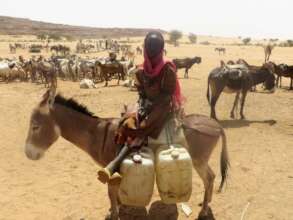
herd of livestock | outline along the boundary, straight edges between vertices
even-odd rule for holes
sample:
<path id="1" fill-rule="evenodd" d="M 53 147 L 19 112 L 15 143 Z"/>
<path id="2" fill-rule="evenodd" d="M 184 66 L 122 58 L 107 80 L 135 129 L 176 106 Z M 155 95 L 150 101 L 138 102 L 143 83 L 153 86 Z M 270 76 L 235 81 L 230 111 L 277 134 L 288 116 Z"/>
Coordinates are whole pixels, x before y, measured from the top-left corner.
<path id="1" fill-rule="evenodd" d="M 133 51 L 129 45 L 122 46 L 114 42 L 103 45 L 100 41 L 97 46 L 109 52 L 109 56 L 105 57 L 85 58 L 75 55 L 70 55 L 70 49 L 63 45 L 55 45 L 49 49 L 56 52 L 49 58 L 44 58 L 41 54 L 39 57 L 33 56 L 29 59 L 25 59 L 21 56 L 13 59 L 7 59 L 0 58 L 0 81 L 8 83 L 15 80 L 28 81 L 35 83 L 44 83 L 45 87 L 57 86 L 57 79 L 66 80 L 79 81 L 83 79 L 91 79 L 93 83 L 104 82 L 106 87 L 111 79 L 118 79 L 118 85 L 121 80 L 127 80 L 125 85 L 133 87 L 133 75 L 138 66 L 134 64 L 134 59 L 136 55 L 142 55 L 142 50 L 139 46 Z M 291 79 L 289 90 L 293 90 L 293 67 L 285 64 L 276 64 L 268 60 L 261 66 L 255 66 L 248 64 L 245 60 L 241 59 L 235 62 L 229 60 L 226 65 L 223 61 L 220 66 L 211 71 L 208 78 L 208 84 L 207 97 L 211 107 L 211 117 L 216 119 L 215 105 L 219 97 L 222 92 L 232 93 L 236 93 L 234 104 L 230 114 L 234 119 L 237 103 L 241 103 L 240 114 L 241 118 L 244 118 L 243 110 L 247 93 L 250 90 L 254 90 L 256 85 L 263 83 L 264 89 L 271 90 L 276 86 L 282 86 L 282 77 L 287 77 Z M 173 59 L 174 63 L 178 69 L 185 69 L 184 77 L 188 78 L 188 71 L 195 63 L 200 64 L 202 61 L 201 57 L 191 57 L 193 58 Z M 80 53 L 85 50 L 88 46 L 80 41 L 77 44 L 76 48 Z M 215 48 L 215 51 L 225 52 L 224 48 Z M 117 58 L 121 52 L 121 59 Z"/>
<path id="2" fill-rule="evenodd" d="M 105 86 L 107 86 L 109 81 L 114 78 L 118 79 L 118 85 L 121 80 L 128 78 L 129 85 L 133 85 L 132 75 L 138 66 L 134 65 L 135 56 L 144 54 L 142 49 L 139 45 L 134 49 L 128 44 L 120 44 L 115 41 L 97 41 L 96 46 L 93 44 L 87 44 L 79 41 L 76 46 L 76 54 L 71 54 L 69 47 L 60 44 L 51 46 L 33 44 L 28 46 L 29 50 L 33 50 L 46 49 L 52 53 L 51 57 L 47 58 L 41 55 L 37 56 L 33 55 L 30 59 L 24 59 L 23 55 L 12 59 L 4 58 L 0 58 L 0 81 L 8 83 L 16 80 L 25 81 L 29 81 L 35 83 L 44 83 L 45 87 L 49 87 L 53 84 L 57 87 L 57 79 L 66 80 L 78 81 L 86 78 L 91 80 L 96 83 L 99 82 L 105 82 Z M 188 71 L 194 63 L 201 63 L 201 57 L 193 57 L 195 58 L 174 59 L 173 61 L 176 65 L 178 69 L 185 68 L 185 77 L 188 78 Z M 88 53 L 90 49 L 96 49 L 100 51 L 108 51 L 110 55 L 106 57 L 84 58 L 77 55 L 77 54 Z M 15 48 L 26 49 L 26 46 L 19 44 L 10 44 L 10 53 Z M 121 54 L 120 60 L 117 58 Z M 167 52 L 165 49 L 164 51 L 165 55 Z"/>
<path id="3" fill-rule="evenodd" d="M 120 80 L 120 78 L 124 79 L 129 69 L 133 66 L 133 62 L 130 60 L 113 60 L 112 56 L 106 57 L 91 59 L 87 59 L 75 56 L 66 57 L 54 56 L 46 59 L 42 56 L 25 59 L 21 56 L 17 59 L 0 59 L 0 80 L 7 82 L 7 83 L 15 80 L 26 81 L 30 81 L 34 83 L 44 83 L 46 88 L 57 83 L 57 79 L 77 81 L 84 78 L 89 78 L 96 82 L 103 81 L 107 83 L 112 75 L 117 75 Z"/>

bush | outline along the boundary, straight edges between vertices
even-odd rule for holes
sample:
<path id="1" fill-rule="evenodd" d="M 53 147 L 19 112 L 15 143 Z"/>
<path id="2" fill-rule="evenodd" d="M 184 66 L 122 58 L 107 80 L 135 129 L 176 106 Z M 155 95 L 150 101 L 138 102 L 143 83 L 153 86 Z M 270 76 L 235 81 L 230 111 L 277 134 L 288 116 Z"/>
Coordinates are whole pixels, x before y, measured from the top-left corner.
<path id="1" fill-rule="evenodd" d="M 170 42 L 174 44 L 176 46 L 178 46 L 178 42 L 177 41 L 181 38 L 182 38 L 183 35 L 182 32 L 181 32 L 177 30 L 173 30 L 169 33 L 170 37 Z"/>
<path id="2" fill-rule="evenodd" d="M 203 41 L 205 42 L 201 42 L 200 44 L 205 45 L 210 45 L 210 42 L 208 41 Z"/>
<path id="3" fill-rule="evenodd" d="M 68 41 L 75 41 L 75 38 L 73 36 L 67 35 L 63 37 Z"/>
<path id="4" fill-rule="evenodd" d="M 244 45 L 248 45 L 251 41 L 251 38 L 244 38 L 242 41 Z"/>
<path id="5" fill-rule="evenodd" d="M 39 34 L 36 36 L 38 40 L 46 40 L 48 37 L 48 35 L 43 33 L 41 34 Z"/>
<path id="6" fill-rule="evenodd" d="M 282 42 L 277 46 L 282 47 L 293 47 L 293 40 L 288 40 L 284 42 Z"/>
<path id="7" fill-rule="evenodd" d="M 287 40 L 286 43 L 288 47 L 293 47 L 293 40 Z"/>
<path id="8" fill-rule="evenodd" d="M 190 41 L 192 44 L 196 44 L 197 42 L 197 35 L 196 35 L 192 33 L 190 33 L 188 37 Z"/>
<path id="9" fill-rule="evenodd" d="M 279 39 L 278 38 L 272 39 L 274 38 L 270 39 L 270 42 L 277 42 Z"/>
<path id="10" fill-rule="evenodd" d="M 50 34 L 48 37 L 48 39 L 55 40 L 53 41 L 58 41 L 62 40 L 62 37 L 60 35 L 56 34 Z"/>

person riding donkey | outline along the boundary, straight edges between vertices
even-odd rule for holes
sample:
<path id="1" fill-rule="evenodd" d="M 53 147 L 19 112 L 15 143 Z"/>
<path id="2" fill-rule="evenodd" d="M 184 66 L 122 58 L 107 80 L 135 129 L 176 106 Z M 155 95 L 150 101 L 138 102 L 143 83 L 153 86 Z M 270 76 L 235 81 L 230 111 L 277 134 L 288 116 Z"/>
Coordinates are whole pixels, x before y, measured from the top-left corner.
<path id="1" fill-rule="evenodd" d="M 180 116 L 183 112 L 182 106 L 183 102 L 183 99 L 175 65 L 170 61 L 163 60 L 164 46 L 164 39 L 161 33 L 157 32 L 151 32 L 146 35 L 144 42 L 144 62 L 141 68 L 136 71 L 135 76 L 136 80 L 135 84 L 137 88 L 139 96 L 137 113 L 127 114 L 121 119 L 119 129 L 118 129 L 115 142 L 122 146 L 123 146 L 116 158 L 104 168 L 98 172 L 98 179 L 104 183 L 109 182 L 107 183 L 119 184 L 121 180 L 120 174 L 116 172 L 124 158 L 134 149 L 138 148 L 147 143 L 147 139 L 148 137 L 154 140 L 158 139 L 167 122 Z"/>

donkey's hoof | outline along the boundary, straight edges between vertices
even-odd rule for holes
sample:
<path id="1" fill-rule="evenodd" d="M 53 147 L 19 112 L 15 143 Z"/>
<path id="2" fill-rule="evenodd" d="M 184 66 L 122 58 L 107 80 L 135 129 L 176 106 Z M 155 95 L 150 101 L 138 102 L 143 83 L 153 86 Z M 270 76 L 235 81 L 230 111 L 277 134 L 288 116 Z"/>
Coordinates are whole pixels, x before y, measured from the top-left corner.
<path id="1" fill-rule="evenodd" d="M 107 214 L 105 217 L 105 220 L 111 220 L 111 214 Z"/>
<path id="2" fill-rule="evenodd" d="M 105 220 L 119 220 L 118 214 L 117 216 L 115 216 L 111 215 L 113 214 L 107 214 L 105 218 Z"/>
<path id="3" fill-rule="evenodd" d="M 108 182 L 110 185 L 120 185 L 121 181 L 122 181 L 122 177 L 119 173 L 115 172 L 110 178 Z"/>
<path id="4" fill-rule="evenodd" d="M 208 211 L 204 213 L 203 211 L 200 212 L 197 220 L 215 220 L 215 218 L 210 207 L 208 207 Z"/>
<path id="5" fill-rule="evenodd" d="M 99 170 L 97 174 L 98 174 L 98 180 L 105 184 L 105 183 L 109 182 L 111 174 L 110 173 L 108 169 L 104 168 L 100 170 Z"/>

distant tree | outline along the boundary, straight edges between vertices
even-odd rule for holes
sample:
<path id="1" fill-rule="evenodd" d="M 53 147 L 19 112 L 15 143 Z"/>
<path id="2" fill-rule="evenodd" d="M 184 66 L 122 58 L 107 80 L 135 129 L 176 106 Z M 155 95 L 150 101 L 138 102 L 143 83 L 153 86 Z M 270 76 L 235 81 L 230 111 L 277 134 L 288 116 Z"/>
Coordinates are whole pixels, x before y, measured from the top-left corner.
<path id="1" fill-rule="evenodd" d="M 39 34 L 36 36 L 38 40 L 45 40 L 49 37 L 47 36 L 49 35 L 43 33 Z"/>
<path id="2" fill-rule="evenodd" d="M 197 35 L 196 35 L 192 33 L 190 33 L 188 37 L 189 37 L 189 39 L 192 44 L 196 44 L 197 42 Z"/>
<path id="3" fill-rule="evenodd" d="M 250 43 L 251 42 L 251 38 L 245 38 L 243 39 L 242 40 L 243 44 L 246 45 Z"/>
<path id="4" fill-rule="evenodd" d="M 205 45 L 209 45 L 212 44 L 208 41 L 204 41 L 199 44 Z"/>
<path id="5" fill-rule="evenodd" d="M 63 39 L 62 38 L 59 34 L 51 34 L 47 37 L 50 39 L 55 41 L 59 41 Z"/>
<path id="6" fill-rule="evenodd" d="M 287 46 L 289 47 L 293 47 L 293 40 L 287 40 L 286 43 Z"/>
<path id="7" fill-rule="evenodd" d="M 68 41 L 74 41 L 76 39 L 74 37 L 70 35 L 67 35 L 63 37 Z"/>
<path id="8" fill-rule="evenodd" d="M 181 38 L 182 38 L 183 35 L 181 31 L 176 30 L 172 30 L 169 34 L 170 38 L 170 42 L 174 44 L 174 46 L 178 46 L 178 42 L 177 41 Z"/>

